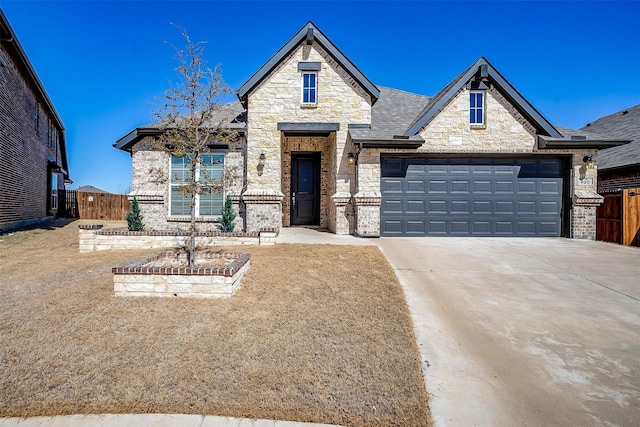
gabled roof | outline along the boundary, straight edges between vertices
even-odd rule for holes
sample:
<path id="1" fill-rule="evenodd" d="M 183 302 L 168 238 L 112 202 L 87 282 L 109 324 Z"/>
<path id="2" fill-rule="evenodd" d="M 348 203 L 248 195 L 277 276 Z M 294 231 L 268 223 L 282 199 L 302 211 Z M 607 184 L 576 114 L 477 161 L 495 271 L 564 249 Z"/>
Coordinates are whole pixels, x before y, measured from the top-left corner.
<path id="1" fill-rule="evenodd" d="M 486 58 L 481 57 L 458 76 L 437 94 L 433 97 L 431 101 L 418 116 L 405 132 L 404 136 L 412 136 L 418 133 L 434 116 L 438 114 L 457 93 L 464 86 L 476 75 L 487 78 L 532 125 L 537 129 L 538 133 L 561 139 L 561 134 L 493 67 Z"/>
<path id="2" fill-rule="evenodd" d="M 303 42 L 309 44 L 316 42 L 324 48 L 338 63 L 372 98 L 372 103 L 376 102 L 380 95 L 378 88 L 325 36 L 313 22 L 309 21 L 252 76 L 237 91 L 238 97 L 246 108 L 246 98 L 249 92 L 261 82 L 280 62 Z"/>
<path id="3" fill-rule="evenodd" d="M 62 165 L 57 165 L 62 167 L 64 171 L 64 175 L 69 179 L 67 154 L 66 147 L 64 130 L 65 130 L 63 123 L 36 72 L 2 10 L 0 8 L 0 43 L 5 46 L 6 50 L 10 54 L 24 79 L 32 89 L 44 108 L 45 108 L 56 126 L 61 130 L 61 138 L 59 142 L 61 153 Z M 0 66 L 8 66 L 2 61 L 2 56 L 0 53 Z"/>
<path id="4" fill-rule="evenodd" d="M 640 104 L 603 117 L 587 125 L 580 129 L 588 134 L 598 133 L 621 139 L 630 140 L 631 142 L 625 145 L 606 149 L 598 152 L 598 169 L 602 170 L 640 165 Z"/>
<path id="5" fill-rule="evenodd" d="M 211 120 L 217 125 L 226 120 L 225 127 L 241 133 L 246 129 L 246 111 L 238 101 L 232 101 L 232 102 L 220 105 Z M 115 148 L 130 152 L 134 144 L 141 140 L 146 136 L 157 136 L 163 134 L 159 123 L 155 123 L 136 128 L 118 140 L 113 145 Z"/>

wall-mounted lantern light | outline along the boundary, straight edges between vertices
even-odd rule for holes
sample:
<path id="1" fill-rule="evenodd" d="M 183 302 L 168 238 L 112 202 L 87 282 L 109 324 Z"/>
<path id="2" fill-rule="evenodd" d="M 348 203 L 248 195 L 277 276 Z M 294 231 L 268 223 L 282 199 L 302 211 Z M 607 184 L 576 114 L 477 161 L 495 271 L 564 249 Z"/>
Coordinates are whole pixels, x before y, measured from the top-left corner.
<path id="1" fill-rule="evenodd" d="M 347 157 L 347 161 L 349 165 L 353 165 L 355 162 L 355 157 L 353 153 L 351 152 L 349 152 Z"/>
<path id="2" fill-rule="evenodd" d="M 93 202 L 93 197 L 94 196 L 90 195 L 88 197 L 88 202 Z"/>
<path id="3" fill-rule="evenodd" d="M 594 158 L 593 154 L 588 154 L 590 155 L 585 155 L 583 158 L 583 162 L 589 170 L 595 168 L 596 161 Z"/>

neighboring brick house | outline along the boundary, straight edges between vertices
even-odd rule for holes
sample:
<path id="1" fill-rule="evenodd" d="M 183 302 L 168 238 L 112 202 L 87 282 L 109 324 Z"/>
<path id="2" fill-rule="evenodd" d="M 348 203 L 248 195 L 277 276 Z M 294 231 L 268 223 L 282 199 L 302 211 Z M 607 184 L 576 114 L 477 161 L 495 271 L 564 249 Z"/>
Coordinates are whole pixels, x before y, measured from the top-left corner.
<path id="1" fill-rule="evenodd" d="M 339 234 L 354 234 L 360 236 L 442 235 L 479 236 L 562 236 L 593 239 L 595 235 L 595 209 L 602 199 L 596 192 L 596 168 L 587 168 L 584 159 L 602 148 L 619 145 L 618 141 L 589 138 L 588 134 L 554 127 L 484 58 L 480 58 L 433 97 L 376 86 L 310 21 L 237 90 L 239 101 L 227 105 L 229 121 L 243 136 L 236 146 L 216 150 L 226 164 L 243 165 L 243 180 L 226 191 L 233 196 L 244 230 L 255 231 L 265 227 L 318 226 Z M 187 217 L 175 214 L 170 186 L 150 179 L 151 168 L 172 169 L 172 161 L 167 154 L 153 149 L 149 141 L 160 134 L 156 126 L 138 127 L 113 145 L 132 154 L 133 167 L 133 195 L 137 196 L 149 228 L 181 228 Z M 203 222 L 214 220 L 214 216 L 201 216 Z"/>
<path id="2" fill-rule="evenodd" d="M 611 241 L 631 245 L 640 246 L 640 104 L 609 115 L 586 125 L 580 130 L 593 134 L 599 134 L 630 141 L 628 144 L 599 151 L 597 159 L 598 169 L 598 192 L 605 197 L 605 202 L 598 210 L 598 240 Z"/>
<path id="3" fill-rule="evenodd" d="M 34 224 L 58 214 L 62 203 L 59 197 L 66 183 L 70 183 L 68 168 L 63 124 L 27 56 L 2 11 L 0 9 L 0 141 L 2 149 L 0 151 L 0 232 L 6 231 Z"/>

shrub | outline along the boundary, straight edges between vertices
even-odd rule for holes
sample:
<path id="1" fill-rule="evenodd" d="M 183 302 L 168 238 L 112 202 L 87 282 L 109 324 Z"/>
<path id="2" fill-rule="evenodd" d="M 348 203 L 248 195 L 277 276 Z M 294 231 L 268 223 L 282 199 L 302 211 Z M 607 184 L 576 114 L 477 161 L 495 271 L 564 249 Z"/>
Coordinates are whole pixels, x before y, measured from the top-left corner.
<path id="1" fill-rule="evenodd" d="M 219 229 L 223 232 L 233 232 L 235 227 L 234 221 L 237 215 L 233 211 L 233 203 L 231 197 L 227 195 L 221 214 L 221 218 L 218 224 Z"/>
<path id="2" fill-rule="evenodd" d="M 130 207 L 130 209 L 126 216 L 127 223 L 129 231 L 142 231 L 144 226 L 142 221 L 144 217 L 141 215 L 137 199 L 138 198 L 134 197 Z"/>

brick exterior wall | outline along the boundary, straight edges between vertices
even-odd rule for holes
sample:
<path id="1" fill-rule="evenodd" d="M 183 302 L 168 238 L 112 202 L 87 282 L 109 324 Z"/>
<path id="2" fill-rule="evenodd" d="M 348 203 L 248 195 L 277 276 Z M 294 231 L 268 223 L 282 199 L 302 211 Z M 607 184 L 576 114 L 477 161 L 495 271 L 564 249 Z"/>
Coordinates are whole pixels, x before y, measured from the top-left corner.
<path id="1" fill-rule="evenodd" d="M 609 172 L 609 171 L 601 172 L 598 177 L 598 192 L 602 194 L 618 192 L 623 189 L 640 188 L 640 165 L 632 168 Z"/>
<path id="2" fill-rule="evenodd" d="M 0 232 L 35 223 L 56 214 L 57 210 L 52 208 L 50 185 L 51 176 L 50 162 L 63 165 L 60 144 L 63 132 L 44 105 L 46 104 L 40 97 L 32 82 L 24 77 L 13 57 L 7 43 L 3 40 L 0 44 L 0 53 L 9 65 L 0 67 L 0 153 Z M 58 172 L 58 190 L 64 190 L 64 176 Z"/>

